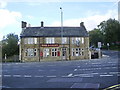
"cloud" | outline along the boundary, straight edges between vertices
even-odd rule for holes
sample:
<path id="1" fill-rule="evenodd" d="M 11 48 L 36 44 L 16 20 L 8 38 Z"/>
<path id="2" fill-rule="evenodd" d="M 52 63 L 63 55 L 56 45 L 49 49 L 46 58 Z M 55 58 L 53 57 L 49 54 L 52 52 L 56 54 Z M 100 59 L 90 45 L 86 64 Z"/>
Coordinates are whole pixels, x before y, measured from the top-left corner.
<path id="1" fill-rule="evenodd" d="M 17 27 L 19 27 L 21 19 L 20 21 L 21 17 L 22 19 L 22 14 L 20 12 L 10 11 L 6 9 L 0 9 L 0 33 L 1 31 L 0 40 L 1 40 L 4 34 L 8 34 L 6 32 L 8 31 L 5 31 L 11 29 L 8 27 L 14 27 L 12 28 Z M 7 29 L 6 30 L 6 28 L 7 28 Z"/>
<path id="2" fill-rule="evenodd" d="M 85 26 L 86 26 L 87 30 L 91 30 L 98 27 L 97 26 L 97 25 L 101 24 L 99 23 L 105 20 L 108 20 L 110 18 L 115 18 L 117 21 L 118 13 L 117 15 L 117 10 L 108 10 L 106 14 L 101 14 L 103 15 L 98 14 L 98 11 L 97 13 L 93 15 L 92 12 L 88 12 L 92 14 L 91 15 L 83 18 L 79 18 L 73 19 L 64 20 L 63 25 L 66 26 L 76 26 L 74 27 L 78 26 L 76 27 L 80 26 L 80 22 L 84 22 Z M 61 24 L 61 22 L 59 21 L 55 21 L 49 26 L 60 26 Z M 93 13 L 95 13 L 94 11 Z"/>
<path id="3" fill-rule="evenodd" d="M 115 2 L 117 0 L 6 0 L 4 1 L 11 2 Z"/>
<path id="4" fill-rule="evenodd" d="M 5 8 L 7 6 L 7 2 L 3 1 L 0 1 L 0 8 Z"/>
<path id="5" fill-rule="evenodd" d="M 20 12 L 16 12 L 12 11 L 12 12 L 6 9 L 0 9 L 0 28 L 4 28 L 9 25 L 17 23 L 17 20 L 21 18 L 22 16 Z"/>

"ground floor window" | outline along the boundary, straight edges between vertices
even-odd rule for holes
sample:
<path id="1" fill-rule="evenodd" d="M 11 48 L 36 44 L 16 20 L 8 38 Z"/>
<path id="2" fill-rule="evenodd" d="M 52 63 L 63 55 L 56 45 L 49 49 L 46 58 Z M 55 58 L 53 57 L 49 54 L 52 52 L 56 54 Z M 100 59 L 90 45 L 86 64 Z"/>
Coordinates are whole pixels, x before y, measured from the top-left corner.
<path id="1" fill-rule="evenodd" d="M 56 48 L 52 48 L 51 52 L 51 56 L 57 56 L 57 49 Z"/>
<path id="2" fill-rule="evenodd" d="M 37 49 L 35 48 L 36 49 L 30 48 L 29 48 L 25 50 L 25 56 L 32 56 L 30 57 L 34 56 L 37 56 Z"/>
<path id="3" fill-rule="evenodd" d="M 48 48 L 44 48 L 43 53 L 43 57 L 48 57 L 49 55 L 49 49 Z"/>
<path id="4" fill-rule="evenodd" d="M 72 48 L 72 56 L 75 56 L 75 50 L 76 49 Z"/>
<path id="5" fill-rule="evenodd" d="M 84 49 L 78 48 L 72 48 L 72 56 L 80 56 L 84 55 Z"/>

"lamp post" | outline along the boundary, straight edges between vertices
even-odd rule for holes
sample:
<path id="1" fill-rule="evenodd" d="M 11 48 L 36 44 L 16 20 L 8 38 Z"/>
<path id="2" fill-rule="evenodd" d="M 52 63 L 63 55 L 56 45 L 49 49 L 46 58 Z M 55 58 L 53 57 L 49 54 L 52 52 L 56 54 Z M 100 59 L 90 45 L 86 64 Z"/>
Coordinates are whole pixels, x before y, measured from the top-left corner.
<path id="1" fill-rule="evenodd" d="M 62 46 L 61 50 L 62 54 L 61 53 L 61 58 L 63 61 L 63 54 L 62 56 L 63 52 L 62 53 L 63 46 L 62 42 L 63 38 L 63 14 L 62 7 L 60 7 L 61 13 L 61 48 Z"/>

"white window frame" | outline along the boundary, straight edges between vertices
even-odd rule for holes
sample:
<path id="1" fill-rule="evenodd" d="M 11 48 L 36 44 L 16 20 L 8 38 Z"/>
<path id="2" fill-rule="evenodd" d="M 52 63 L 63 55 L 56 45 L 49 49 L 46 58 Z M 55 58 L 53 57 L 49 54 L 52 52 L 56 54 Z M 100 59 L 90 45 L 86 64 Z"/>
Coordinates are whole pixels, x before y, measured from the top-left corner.
<path id="1" fill-rule="evenodd" d="M 75 39 L 76 38 L 72 37 L 72 44 L 75 44 Z"/>
<path id="2" fill-rule="evenodd" d="M 52 57 L 56 57 L 57 55 L 57 50 L 58 52 L 57 48 L 52 48 L 51 51 L 51 55 Z"/>
<path id="3" fill-rule="evenodd" d="M 37 44 L 37 38 L 25 38 L 24 40 L 24 44 Z"/>
<path id="4" fill-rule="evenodd" d="M 81 37 L 81 43 L 84 44 L 84 37 Z"/>
<path id="5" fill-rule="evenodd" d="M 54 38 L 46 38 L 46 44 L 54 44 L 55 42 Z"/>
<path id="6" fill-rule="evenodd" d="M 75 56 L 75 48 L 72 48 L 72 56 Z"/>
<path id="7" fill-rule="evenodd" d="M 67 44 L 67 37 L 62 37 L 62 41 L 61 39 L 62 43 L 63 44 Z"/>
<path id="8" fill-rule="evenodd" d="M 48 57 L 49 55 L 49 48 L 44 48 L 43 53 L 43 57 Z"/>
<path id="9" fill-rule="evenodd" d="M 25 56 L 28 57 L 33 57 L 37 56 L 37 48 L 32 49 L 34 48 L 28 48 L 26 49 L 25 50 Z"/>
<path id="10" fill-rule="evenodd" d="M 85 49 L 81 48 L 81 56 L 84 56 L 84 50 Z"/>
<path id="11" fill-rule="evenodd" d="M 75 56 L 81 56 L 81 49 L 80 48 L 76 48 L 75 51 Z"/>

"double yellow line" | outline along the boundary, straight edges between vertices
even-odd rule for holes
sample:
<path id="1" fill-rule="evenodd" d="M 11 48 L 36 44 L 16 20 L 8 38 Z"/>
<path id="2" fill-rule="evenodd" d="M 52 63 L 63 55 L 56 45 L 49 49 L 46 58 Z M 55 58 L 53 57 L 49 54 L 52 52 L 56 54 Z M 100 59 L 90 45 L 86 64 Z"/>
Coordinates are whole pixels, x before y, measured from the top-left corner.
<path id="1" fill-rule="evenodd" d="M 116 84 L 118 85 L 114 85 L 104 89 L 102 90 L 116 90 L 120 89 L 120 84 Z"/>

